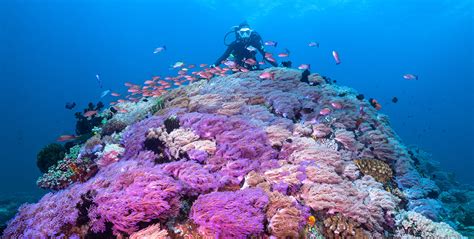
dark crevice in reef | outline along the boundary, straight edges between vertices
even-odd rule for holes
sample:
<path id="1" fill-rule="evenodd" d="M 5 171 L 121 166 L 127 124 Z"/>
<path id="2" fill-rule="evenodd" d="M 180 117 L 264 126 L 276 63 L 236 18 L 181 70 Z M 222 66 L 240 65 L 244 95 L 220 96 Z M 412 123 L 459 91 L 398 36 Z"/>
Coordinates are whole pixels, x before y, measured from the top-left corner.
<path id="1" fill-rule="evenodd" d="M 144 143 L 145 149 L 148 150 L 152 151 L 159 156 L 155 159 L 155 163 L 160 164 L 172 161 L 170 157 L 165 153 L 166 147 L 164 143 L 158 138 L 147 138 Z"/>
<path id="2" fill-rule="evenodd" d="M 164 123 L 166 130 L 167 133 L 171 133 L 174 130 L 179 128 L 180 127 L 179 120 L 176 116 L 170 116 L 172 117 L 168 117 L 164 122 Z"/>
<path id="3" fill-rule="evenodd" d="M 86 234 L 84 238 L 87 239 L 108 239 L 115 238 L 117 237 L 113 235 L 112 230 L 113 224 L 109 222 L 105 222 L 106 230 L 103 232 L 96 233 L 92 231 L 89 229 L 88 233 Z"/>
<path id="4" fill-rule="evenodd" d="M 88 215 L 88 212 L 92 205 L 93 206 L 97 206 L 97 205 L 93 200 L 94 191 L 89 191 L 85 194 L 81 195 L 81 202 L 80 202 L 75 206 L 78 210 L 78 216 L 76 222 L 78 226 L 84 225 L 90 221 L 90 219 Z"/>

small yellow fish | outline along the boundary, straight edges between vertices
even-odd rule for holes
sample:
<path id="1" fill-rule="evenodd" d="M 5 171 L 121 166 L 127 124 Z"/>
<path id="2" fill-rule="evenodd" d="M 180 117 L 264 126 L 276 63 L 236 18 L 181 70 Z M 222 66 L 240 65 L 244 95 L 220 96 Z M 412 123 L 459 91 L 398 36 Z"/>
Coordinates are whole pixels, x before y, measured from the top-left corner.
<path id="1" fill-rule="evenodd" d="M 315 217 L 311 215 L 311 216 L 308 217 L 308 225 L 312 226 L 311 227 L 315 225 L 316 219 Z"/>

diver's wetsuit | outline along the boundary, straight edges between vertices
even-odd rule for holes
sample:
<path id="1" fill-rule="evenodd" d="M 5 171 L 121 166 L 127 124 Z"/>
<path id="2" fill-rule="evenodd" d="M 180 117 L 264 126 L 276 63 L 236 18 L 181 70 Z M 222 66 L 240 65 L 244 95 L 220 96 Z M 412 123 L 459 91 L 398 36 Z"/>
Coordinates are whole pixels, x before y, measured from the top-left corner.
<path id="1" fill-rule="evenodd" d="M 247 49 L 250 46 L 252 46 L 258 50 L 262 55 L 264 60 L 268 62 L 273 66 L 279 65 L 275 62 L 270 61 L 265 58 L 265 53 L 264 48 L 262 44 L 261 37 L 257 33 L 253 32 L 250 37 L 247 41 L 238 39 L 230 44 L 227 49 L 221 57 L 216 60 L 215 64 L 216 66 L 221 64 L 225 60 L 232 54 L 234 56 L 234 60 L 237 64 L 250 70 L 259 70 L 259 65 L 256 56 L 256 51 L 251 51 Z M 254 59 L 258 63 L 254 65 L 250 65 L 243 62 L 247 59 Z"/>

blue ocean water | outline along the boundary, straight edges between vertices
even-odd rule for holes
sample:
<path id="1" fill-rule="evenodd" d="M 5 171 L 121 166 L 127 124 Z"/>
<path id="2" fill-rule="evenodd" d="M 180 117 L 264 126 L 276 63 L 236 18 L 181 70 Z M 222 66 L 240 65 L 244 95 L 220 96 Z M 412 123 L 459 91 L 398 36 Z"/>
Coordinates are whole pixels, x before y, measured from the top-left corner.
<path id="1" fill-rule="evenodd" d="M 211 0 L 103 1 L 81 0 L 62 1 L 56 0 L 13 0 L 0 2 L 0 71 L 2 90 L 0 97 L 2 116 L 0 122 L 0 159 L 2 163 L 0 169 L 1 192 L 37 191 L 35 182 L 40 173 L 36 166 L 36 153 L 45 145 L 54 141 L 59 135 L 74 133 L 75 113 L 64 108 L 65 102 L 74 101 L 78 104 L 76 111 L 85 108 L 88 102 L 98 102 L 102 90 L 109 89 L 124 93 L 124 81 L 139 83 L 156 75 L 165 76 L 172 73 L 168 68 L 176 61 L 212 64 L 224 52 L 223 37 L 230 28 L 246 20 L 264 39 L 278 41 L 277 49 L 267 48 L 275 54 L 289 48 L 294 67 L 304 62 L 310 64 L 312 71 L 332 78 L 340 84 L 355 88 L 366 96 L 377 99 L 383 106 L 382 112 L 390 116 L 393 127 L 406 143 L 416 145 L 431 153 L 434 159 L 441 162 L 442 167 L 455 173 L 460 181 L 474 184 L 474 138 L 473 113 L 474 109 L 473 64 L 473 0 L 358 1 L 354 0 L 307 1 L 257 0 L 223 1 Z M 334 49 L 339 52 L 342 63 L 336 66 L 330 54 Z M 407 81 L 401 77 L 407 73 L 419 75 L 419 81 Z M 153 54 L 153 49 L 166 44 L 167 50 L 160 54 Z M 320 48 L 310 48 L 306 45 L 311 41 L 320 42 Z M 105 88 L 100 89 L 95 74 L 100 75 Z M 395 104 L 390 101 L 395 96 L 400 100 Z"/>

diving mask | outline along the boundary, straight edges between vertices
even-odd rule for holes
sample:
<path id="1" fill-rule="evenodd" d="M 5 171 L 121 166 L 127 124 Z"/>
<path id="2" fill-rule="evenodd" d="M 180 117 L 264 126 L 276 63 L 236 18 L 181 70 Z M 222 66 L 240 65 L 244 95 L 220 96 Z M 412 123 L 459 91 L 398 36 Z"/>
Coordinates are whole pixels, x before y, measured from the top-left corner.
<path id="1" fill-rule="evenodd" d="M 240 38 L 249 38 L 253 30 L 247 27 L 246 27 L 239 29 L 237 32 Z"/>

